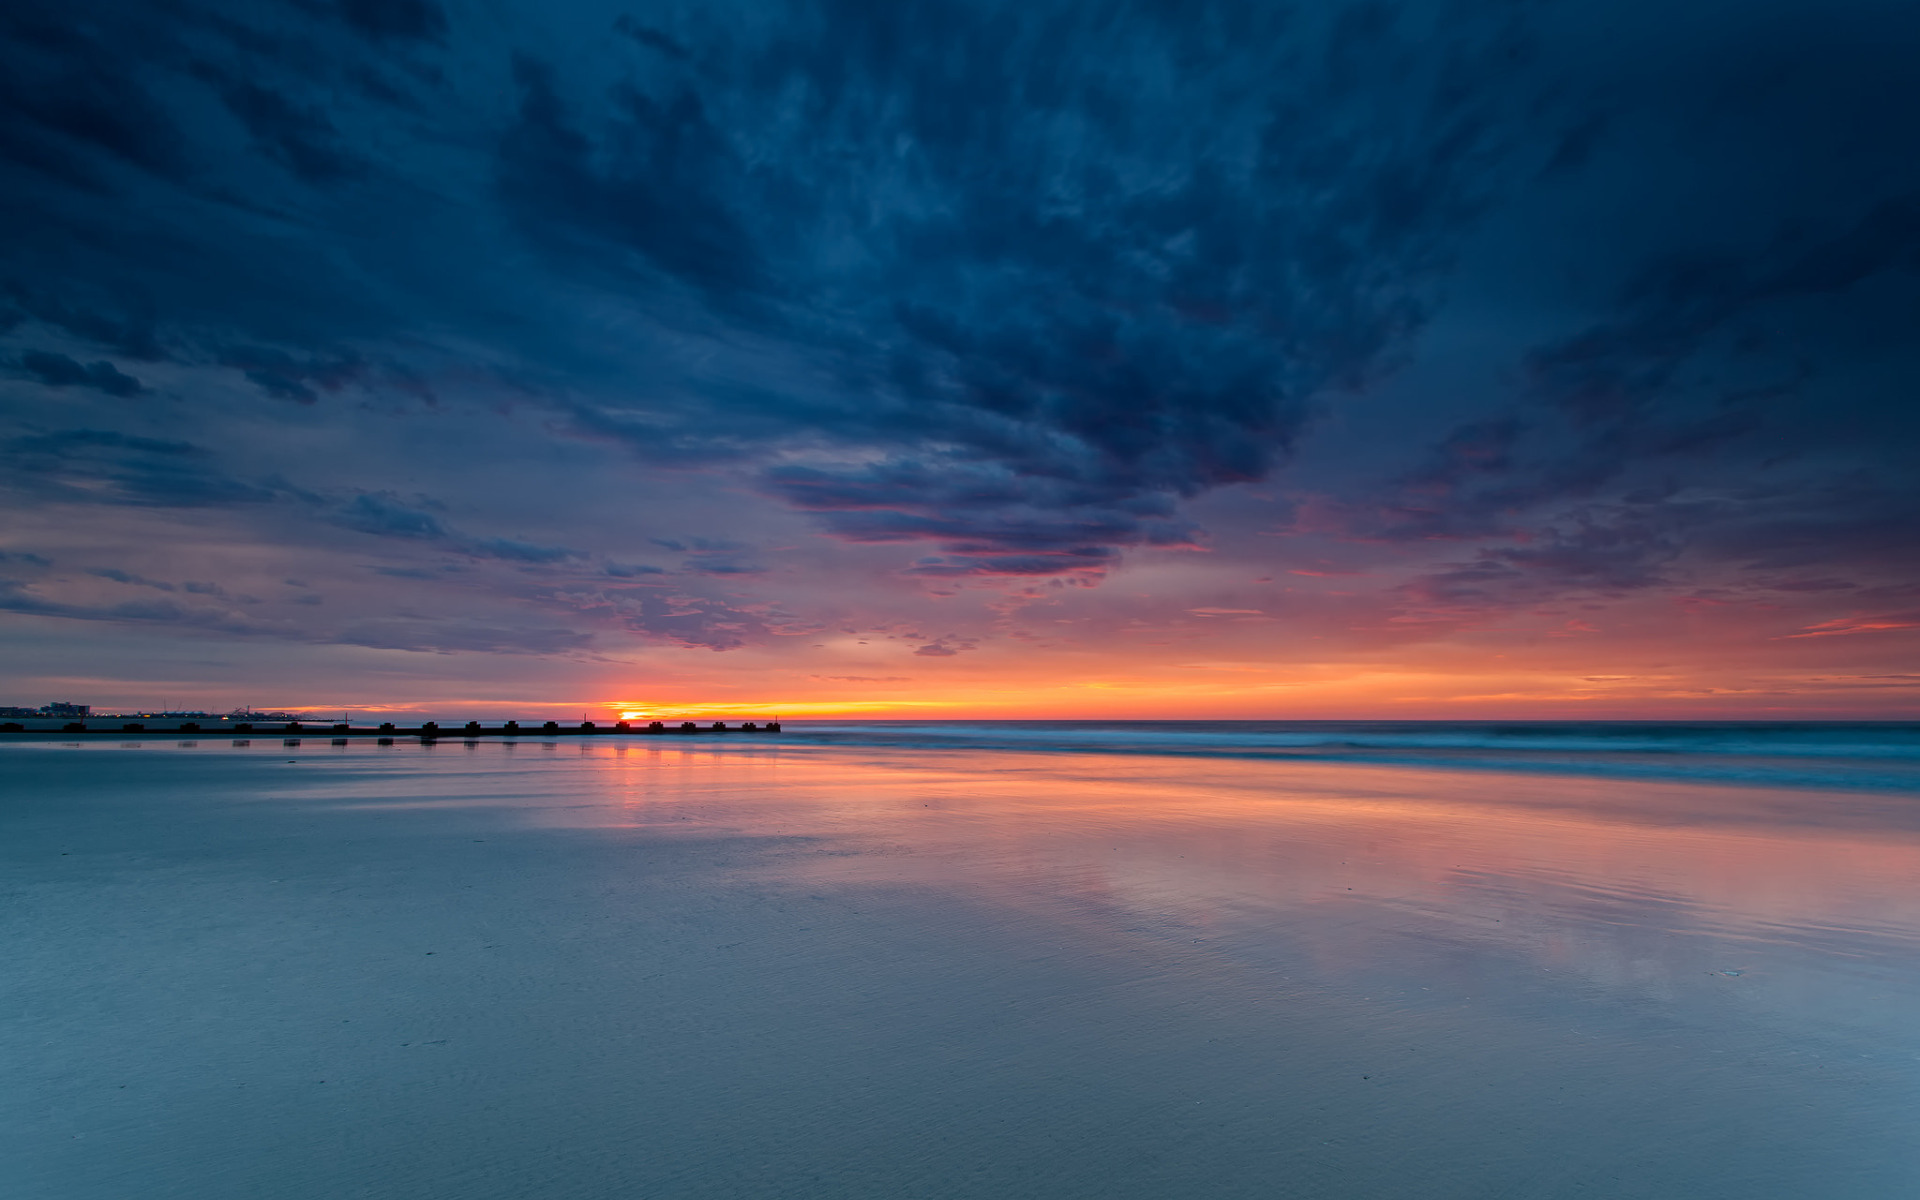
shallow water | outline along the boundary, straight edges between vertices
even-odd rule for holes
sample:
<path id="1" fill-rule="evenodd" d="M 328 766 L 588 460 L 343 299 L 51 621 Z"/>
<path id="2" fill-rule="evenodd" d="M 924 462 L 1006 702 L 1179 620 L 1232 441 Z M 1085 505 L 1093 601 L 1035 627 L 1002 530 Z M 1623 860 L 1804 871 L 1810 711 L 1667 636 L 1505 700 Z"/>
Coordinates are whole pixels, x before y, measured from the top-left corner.
<path id="1" fill-rule="evenodd" d="M 0 854 L 5 860 L 5 1153 L 35 1198 L 980 1197 L 1884 1197 L 1920 1194 L 1920 795 L 1886 787 L 1821 789 L 1314 760 L 794 743 L 282 744 L 277 740 L 0 747 Z"/>

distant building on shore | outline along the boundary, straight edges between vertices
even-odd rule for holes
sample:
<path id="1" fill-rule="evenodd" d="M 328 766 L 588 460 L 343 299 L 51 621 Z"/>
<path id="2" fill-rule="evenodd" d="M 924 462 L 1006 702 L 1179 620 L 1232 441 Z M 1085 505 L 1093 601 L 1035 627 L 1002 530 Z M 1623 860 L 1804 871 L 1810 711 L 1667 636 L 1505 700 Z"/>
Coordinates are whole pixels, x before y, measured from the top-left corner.
<path id="1" fill-rule="evenodd" d="M 0 706 L 0 717 L 13 718 L 29 717 L 84 718 L 90 715 L 90 705 L 78 705 L 67 702 L 52 702 L 37 708 L 10 706 Z"/>

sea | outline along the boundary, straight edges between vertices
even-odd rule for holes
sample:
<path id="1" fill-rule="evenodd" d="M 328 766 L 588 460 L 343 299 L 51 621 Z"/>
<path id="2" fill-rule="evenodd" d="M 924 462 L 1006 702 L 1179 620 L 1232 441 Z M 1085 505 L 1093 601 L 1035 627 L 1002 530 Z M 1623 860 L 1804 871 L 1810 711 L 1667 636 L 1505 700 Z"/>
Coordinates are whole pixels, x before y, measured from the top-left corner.
<path id="1" fill-rule="evenodd" d="M 45 1200 L 193 1197 L 197 1200 L 662 1200 L 1111 1198 L 1873 1200 L 1920 1195 L 1920 723 L 788 721 L 781 735 L 376 738 L 21 734 L 0 739 L 0 1034 L 0 1150 L 14 1194 Z"/>
<path id="2" fill-rule="evenodd" d="M 1258 721 L 874 721 L 790 723 L 785 737 L 810 744 L 935 749 L 988 749 L 1062 753 L 1140 754 L 1360 763 L 1821 787 L 1863 787 L 1920 790 L 1920 722 Z"/>

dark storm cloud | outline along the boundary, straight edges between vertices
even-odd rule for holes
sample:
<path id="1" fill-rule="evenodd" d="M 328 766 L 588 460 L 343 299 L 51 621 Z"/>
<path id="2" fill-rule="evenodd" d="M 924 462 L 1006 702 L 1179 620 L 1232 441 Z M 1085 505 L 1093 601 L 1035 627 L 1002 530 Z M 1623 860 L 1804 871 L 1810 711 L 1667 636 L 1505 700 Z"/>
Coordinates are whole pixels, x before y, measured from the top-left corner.
<path id="1" fill-rule="evenodd" d="M 337 508 L 330 518 L 333 522 L 349 529 L 378 536 L 408 538 L 437 541 L 452 537 L 439 519 L 416 505 L 409 505 L 390 492 L 362 493 Z"/>
<path id="2" fill-rule="evenodd" d="M 802 630 L 789 627 L 794 615 L 772 606 L 743 606 L 721 599 L 676 592 L 608 589 L 561 592 L 553 600 L 583 616 L 612 620 L 627 630 L 647 638 L 685 647 L 721 651 L 740 648 L 782 632 L 796 633 Z"/>
<path id="3" fill-rule="evenodd" d="M 260 637 L 315 643 L 441 653 L 472 651 L 501 654 L 554 655 L 582 651 L 592 643 L 592 634 L 576 630 L 528 623 L 497 625 L 456 617 L 389 617 L 366 620 L 331 629 L 312 627 L 309 623 L 251 618 L 231 609 L 197 607 L 170 600 L 135 601 L 101 605 L 78 604 L 48 599 L 14 582 L 0 581 L 0 611 L 91 621 L 104 621 L 237 636 Z"/>
<path id="4" fill-rule="evenodd" d="M 823 526 L 838 536 L 855 542 L 934 542 L 946 555 L 918 562 L 909 574 L 1063 574 L 1111 564 L 1117 546 L 1195 547 L 1201 534 L 1191 522 L 1177 518 L 1171 496 L 1083 480 L 1024 477 L 1001 465 L 897 460 L 837 471 L 806 467 L 779 467 L 765 473 L 765 487 L 798 508 L 820 513 Z"/>
<path id="5" fill-rule="evenodd" d="M 431 0 L 338 0 L 332 7 L 347 24 L 370 39 L 435 40 L 446 34 L 447 22 L 443 9 Z"/>
<path id="6" fill-rule="evenodd" d="M 1908 65 L 1920 21 L 1854 6 L 1822 11 L 1785 5 L 1765 8 L 1735 35 L 1684 21 L 1662 31 L 1675 60 L 1712 42 L 1694 66 L 1621 98 L 1617 146 L 1598 158 L 1596 184 L 1620 197 L 1645 196 L 1658 206 L 1608 211 L 1614 237 L 1595 250 L 1620 265 L 1621 281 L 1604 316 L 1535 347 L 1516 363 L 1519 396 L 1459 423 L 1379 497 L 1355 498 L 1340 520 L 1353 535 L 1391 541 L 1521 539 L 1486 558 L 1538 581 L 1541 567 L 1584 565 L 1564 582 L 1646 587 L 1671 577 L 1676 563 L 1745 587 L 1735 573 L 1823 567 L 1871 580 L 1916 562 L 1914 460 L 1920 449 L 1920 411 L 1908 400 L 1920 378 L 1920 163 L 1894 148 L 1912 143 L 1920 88 Z M 1656 172 L 1652 155 L 1684 153 Z M 1558 532 L 1583 523 L 1575 545 Z"/>
<path id="7" fill-rule="evenodd" d="M 552 564 L 590 557 L 587 552 L 558 546 L 546 546 L 504 537 L 473 538 L 449 529 L 430 509 L 440 507 L 428 497 L 416 497 L 411 504 L 390 492 L 360 493 L 342 504 L 318 500 L 327 510 L 325 520 L 344 528 L 380 537 L 402 539 L 428 543 L 452 553 L 476 559 L 492 559 L 529 564 Z"/>
<path id="8" fill-rule="evenodd" d="M 128 118 L 88 122 L 22 92 L 19 111 L 50 152 L 16 157 L 30 205 L 83 177 L 132 193 L 148 187 L 97 165 L 111 156 L 196 196 L 201 223 L 159 230 L 96 280 L 17 279 L 32 324 L 129 354 L 226 366 L 270 396 L 309 404 L 339 389 L 391 386 L 341 344 L 365 319 L 331 294 L 358 271 L 471 269 L 426 243 L 376 263 L 319 196 L 379 187 L 389 207 L 416 204 L 426 165 L 474 171 L 435 141 L 404 149 L 387 109 L 462 104 L 457 91 L 510 82 L 515 100 L 489 138 L 499 214 L 538 258 L 498 241 L 486 253 L 527 265 L 483 283 L 537 298 L 584 288 L 687 335 L 736 342 L 768 368 L 681 379 L 638 404 L 617 395 L 605 347 L 564 348 L 538 315 L 501 348 L 549 374 L 572 358 L 583 372 L 542 386 L 585 433 L 627 441 L 649 458 L 754 461 L 783 446 L 832 445 L 840 463 L 771 470 L 764 488 L 820 514 L 827 532 L 859 541 L 926 540 L 1004 554 L 1031 552 L 1040 509 L 1098 550 L 1191 540 L 1168 516 L 1174 500 L 1263 475 L 1288 457 L 1328 391 L 1360 385 L 1394 360 L 1430 308 L 1452 247 L 1518 153 L 1501 109 L 1527 90 L 1484 87 L 1525 67 L 1514 19 L 1476 6 L 1342 6 L 1298 12 L 1221 2 L 1101 10 L 940 0 L 879 6 L 834 0 L 691 11 L 582 9 L 563 23 L 596 22 L 630 49 L 562 63 L 530 24 L 526 46 L 425 3 L 354 1 L 268 18 L 256 9 L 191 4 L 163 31 L 100 16 L 91 25 L 41 12 L 36 71 L 118 78 Z M 263 295 L 237 286 L 262 268 L 215 241 L 216 209 L 245 195 L 283 211 L 316 241 L 277 267 L 286 291 Z M 462 312 L 413 310 L 410 320 L 466 338 Z M 208 287 L 185 286 L 170 263 L 199 246 Z M 349 84 L 373 72 L 389 80 L 390 97 Z M 424 276 L 389 281 L 406 291 L 446 290 Z"/>
<path id="9" fill-rule="evenodd" d="M 340 148 L 339 131 L 320 109 L 295 103 L 276 91 L 251 81 L 214 79 L 226 107 L 248 131 L 258 152 L 276 161 L 311 185 L 327 185 L 361 174 L 360 161 Z"/>
<path id="10" fill-rule="evenodd" d="M 1811 238 L 1807 229 L 1790 230 L 1756 252 L 1687 255 L 1659 262 L 1633 282 L 1621 299 L 1622 314 L 1615 320 L 1533 354 L 1528 364 L 1536 389 L 1585 424 L 1643 417 L 1654 402 L 1673 394 L 1678 372 L 1741 321 L 1750 321 L 1749 337 L 1764 327 L 1765 311 L 1799 300 L 1841 297 L 1877 276 L 1908 277 L 1920 270 L 1920 194 L 1882 200 L 1845 227 Z"/>
<path id="11" fill-rule="evenodd" d="M 1920 422 L 1902 394 L 1920 375 L 1910 320 L 1888 322 L 1888 310 L 1920 311 L 1920 205 L 1905 197 L 1875 205 L 1865 216 L 1822 239 L 1801 232 L 1744 255 L 1662 261 L 1643 273 L 1621 298 L 1618 318 L 1531 354 L 1526 363 L 1533 408 L 1456 427 L 1430 454 L 1428 464 L 1403 478 L 1393 498 L 1354 522 L 1365 536 L 1404 540 L 1498 536 L 1530 531 L 1601 500 L 1626 519 L 1587 528 L 1583 547 L 1606 545 L 1608 561 L 1646 578 L 1683 543 L 1700 554 L 1758 569 L 1845 562 L 1868 569 L 1910 556 L 1915 548 L 1912 464 Z M 1517 563 L 1536 551 L 1501 552 Z"/>
<path id="12" fill-rule="evenodd" d="M 466 543 L 460 547 L 463 552 L 478 558 L 490 558 L 532 564 L 551 564 L 589 556 L 586 552 L 558 546 L 544 546 L 509 538 L 491 538 Z"/>
<path id="13" fill-rule="evenodd" d="M 66 335 L 93 343 L 140 362 L 158 361 L 169 356 L 158 340 L 155 317 L 149 306 L 137 299 L 123 298 L 113 307 L 74 303 L 26 286 L 16 280 L 8 284 L 9 299 L 16 310 L 16 319 L 27 318 Z M 28 351 L 22 358 L 37 354 L 65 358 L 42 351 Z"/>
<path id="14" fill-rule="evenodd" d="M 42 351 L 29 350 L 21 356 L 20 367 L 32 377 L 49 387 L 83 386 L 93 388 L 112 396 L 127 397 L 139 394 L 144 390 L 139 380 L 121 372 L 109 362 L 99 361 L 84 365 L 64 355 Z"/>
<path id="15" fill-rule="evenodd" d="M 606 146 L 578 126 L 556 89 L 553 67 L 524 56 L 515 62 L 515 77 L 523 92 L 518 124 L 502 140 L 499 166 L 503 196 L 534 237 L 553 240 L 562 253 L 596 253 L 607 245 L 628 251 L 667 277 L 693 284 L 719 303 L 770 288 L 742 217 L 733 212 L 746 168 L 691 87 L 659 100 L 631 85 L 617 89 L 605 132 Z"/>
<path id="16" fill-rule="evenodd" d="M 0 155 L 18 166 L 88 191 L 105 190 L 111 165 L 121 164 L 163 175 L 180 170 L 183 140 L 135 66 L 137 48 L 114 43 L 112 28 L 75 20 L 73 8 L 28 2 L 8 6 L 0 24 L 5 33 L 4 71 L 0 73 Z"/>
<path id="17" fill-rule="evenodd" d="M 88 570 L 88 574 L 133 586 L 142 586 L 170 592 L 178 590 L 174 584 L 163 581 L 157 581 L 114 568 L 96 568 Z"/>
<path id="18" fill-rule="evenodd" d="M 56 501 L 184 508 L 259 504 L 276 498 L 273 490 L 226 475 L 206 448 L 183 441 L 137 437 L 113 431 L 84 429 L 14 437 L 0 443 L 0 466 L 5 466 L 4 481 L 20 503 Z"/>
<path id="19" fill-rule="evenodd" d="M 90 621 L 101 621 L 163 627 L 172 629 L 242 635 L 286 636 L 292 632 L 285 624 L 250 619 L 232 610 L 189 606 L 169 599 L 138 600 L 106 605 L 78 604 L 51 599 L 16 582 L 0 581 L 0 611 Z"/>
<path id="20" fill-rule="evenodd" d="M 1809 480 L 1794 488 L 1751 486 L 1690 495 L 1660 492 L 1631 495 L 1620 503 L 1579 505 L 1516 531 L 1517 543 L 1484 546 L 1473 559 L 1415 576 L 1402 593 L 1420 602 L 1492 612 L 1568 597 L 1607 599 L 1656 588 L 1699 589 L 1727 597 L 1773 593 L 1830 596 L 1911 580 L 1920 526 L 1920 499 L 1911 488 L 1870 482 L 1855 463 L 1841 480 Z"/>
<path id="21" fill-rule="evenodd" d="M 1392 597 L 1404 607 L 1399 621 L 1469 621 L 1561 599 L 1611 599 L 1674 582 L 1666 572 L 1681 550 L 1674 528 L 1655 523 L 1669 514 L 1589 510 L 1576 525 L 1545 530 L 1520 545 L 1485 548 L 1470 560 L 1445 563 L 1438 569 L 1418 574 L 1393 590 Z"/>
<path id="22" fill-rule="evenodd" d="M 1 484 L 22 502 L 245 509 L 263 541 L 292 544 L 358 534 L 421 564 L 372 568 L 395 591 L 450 577 L 509 596 L 584 576 L 560 606 L 663 640 L 723 650 L 804 626 L 792 613 L 676 592 L 778 579 L 762 556 L 769 498 L 840 542 L 895 547 L 908 577 L 1096 582 L 1135 550 L 1207 548 L 1192 501 L 1311 460 L 1324 422 L 1416 357 L 1450 289 L 1488 297 L 1486 384 L 1418 395 L 1419 422 L 1386 425 L 1325 470 L 1327 529 L 1419 565 L 1410 588 L 1435 603 L 1506 605 L 1681 586 L 1710 564 L 1760 590 L 1824 580 L 1867 587 L 1913 556 L 1920 172 L 1910 160 L 1916 18 L 1863 4 L 1529 6 L 1431 0 L 1324 4 L 820 0 L 445 7 L 423 0 L 298 0 L 286 5 L 23 1 L 0 16 L 0 355 L 14 428 L 0 439 Z M 629 452 L 636 480 L 672 470 L 725 477 L 728 513 L 579 511 L 566 487 L 519 488 L 557 443 Z M 490 619 L 439 646 L 405 618 L 376 618 L 361 644 L 514 649 Z M 479 531 L 460 488 L 528 505 L 530 539 Z M 376 430 L 407 425 L 422 475 L 316 429 Z M 252 470 L 242 440 L 281 443 L 310 453 L 295 486 Z M 617 561 L 654 534 L 671 567 Z M 738 529 L 732 543 L 662 531 Z M 540 633 L 530 654 L 578 648 Z"/>
<path id="23" fill-rule="evenodd" d="M 1678 548 L 1665 531 L 1628 518 L 1602 523 L 1589 523 L 1572 530 L 1554 530 L 1545 538 L 1519 547 L 1505 547 L 1488 552 L 1491 559 L 1511 566 L 1556 590 L 1594 588 L 1611 591 L 1638 589 L 1665 582 L 1657 564 L 1674 556 Z"/>
<path id="24" fill-rule="evenodd" d="M 630 16 L 624 15 L 616 19 L 614 26 L 616 31 L 633 39 L 640 44 L 658 52 L 677 62 L 686 62 L 690 57 L 686 48 L 658 30 L 645 26 Z"/>
<path id="25" fill-rule="evenodd" d="M 1049 508 L 1103 548 L 1178 540 L 1113 511 L 1139 505 L 1164 513 L 1174 498 L 1260 477 L 1288 455 L 1325 389 L 1359 384 L 1379 369 L 1421 320 L 1450 242 L 1477 206 L 1503 144 L 1467 79 L 1509 66 L 1518 49 L 1506 28 L 1465 14 L 1358 8 L 1300 21 L 1235 5 L 1202 5 L 1177 18 L 1142 5 L 1120 22 L 978 5 L 824 6 L 816 19 L 837 33 L 808 48 L 743 38 L 710 47 L 687 37 L 699 70 L 657 73 L 591 128 L 567 116 L 547 75 L 523 69 L 523 119 L 503 157 L 508 196 L 543 228 L 586 232 L 633 254 L 634 269 L 691 287 L 746 328 L 820 347 L 845 402 L 801 409 L 813 435 L 867 448 L 866 462 L 770 471 L 767 490 L 826 516 L 824 528 L 855 541 L 964 540 L 1003 552 L 1032 548 L 1034 523 L 1021 509 Z M 1436 20 L 1449 23 L 1439 54 L 1414 52 Z M 899 447 L 945 446 L 937 455 L 906 457 Z"/>
<path id="26" fill-rule="evenodd" d="M 770 568 L 752 559 L 750 546 L 733 540 L 701 537 L 651 538 L 653 545 L 683 555 L 679 570 L 687 574 L 722 577 L 759 575 L 767 573 Z M 609 563 L 606 569 L 606 574 L 622 577 L 667 573 L 664 569 L 653 567 L 633 567 Z"/>
<path id="27" fill-rule="evenodd" d="M 337 393 L 345 386 L 367 382 L 370 375 L 369 365 L 351 356 L 317 357 L 303 361 L 290 354 L 269 348 L 244 346 L 226 348 L 220 355 L 221 364 L 240 370 L 245 378 L 271 397 L 307 404 L 316 403 L 322 393 Z"/>
<path id="28" fill-rule="evenodd" d="M 1911 436 L 1916 426 L 1905 405 L 1869 383 L 1838 398 L 1823 389 L 1821 375 L 1845 371 L 1835 340 L 1869 361 L 1890 349 L 1873 343 L 1911 334 L 1882 327 L 1886 303 L 1920 301 L 1920 194 L 1883 200 L 1844 226 L 1817 234 L 1799 228 L 1744 253 L 1696 254 L 1659 261 L 1635 280 L 1621 299 L 1620 317 L 1532 354 L 1527 364 L 1535 396 L 1563 412 L 1579 435 L 1579 450 L 1558 462 L 1553 476 L 1567 493 L 1591 492 L 1643 460 L 1700 458 L 1730 452 L 1754 459 L 1816 457 L 1837 447 L 1858 465 L 1899 466 L 1882 458 L 1893 446 L 1860 436 L 1874 427 Z"/>

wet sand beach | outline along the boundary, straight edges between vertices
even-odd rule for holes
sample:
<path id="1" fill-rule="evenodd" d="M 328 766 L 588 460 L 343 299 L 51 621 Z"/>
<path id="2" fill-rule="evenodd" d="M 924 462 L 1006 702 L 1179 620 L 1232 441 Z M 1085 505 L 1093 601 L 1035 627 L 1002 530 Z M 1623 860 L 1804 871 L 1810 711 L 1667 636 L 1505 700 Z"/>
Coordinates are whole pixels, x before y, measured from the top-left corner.
<path id="1" fill-rule="evenodd" d="M 1919 1194 L 1920 800 L 1911 791 L 1732 785 L 1418 766 L 846 745 L 373 744 L 234 747 L 220 742 L 0 746 L 0 858 L 5 859 L 3 1155 L 34 1200 L 604 1197 L 1471 1197 L 1878 1198 Z"/>

